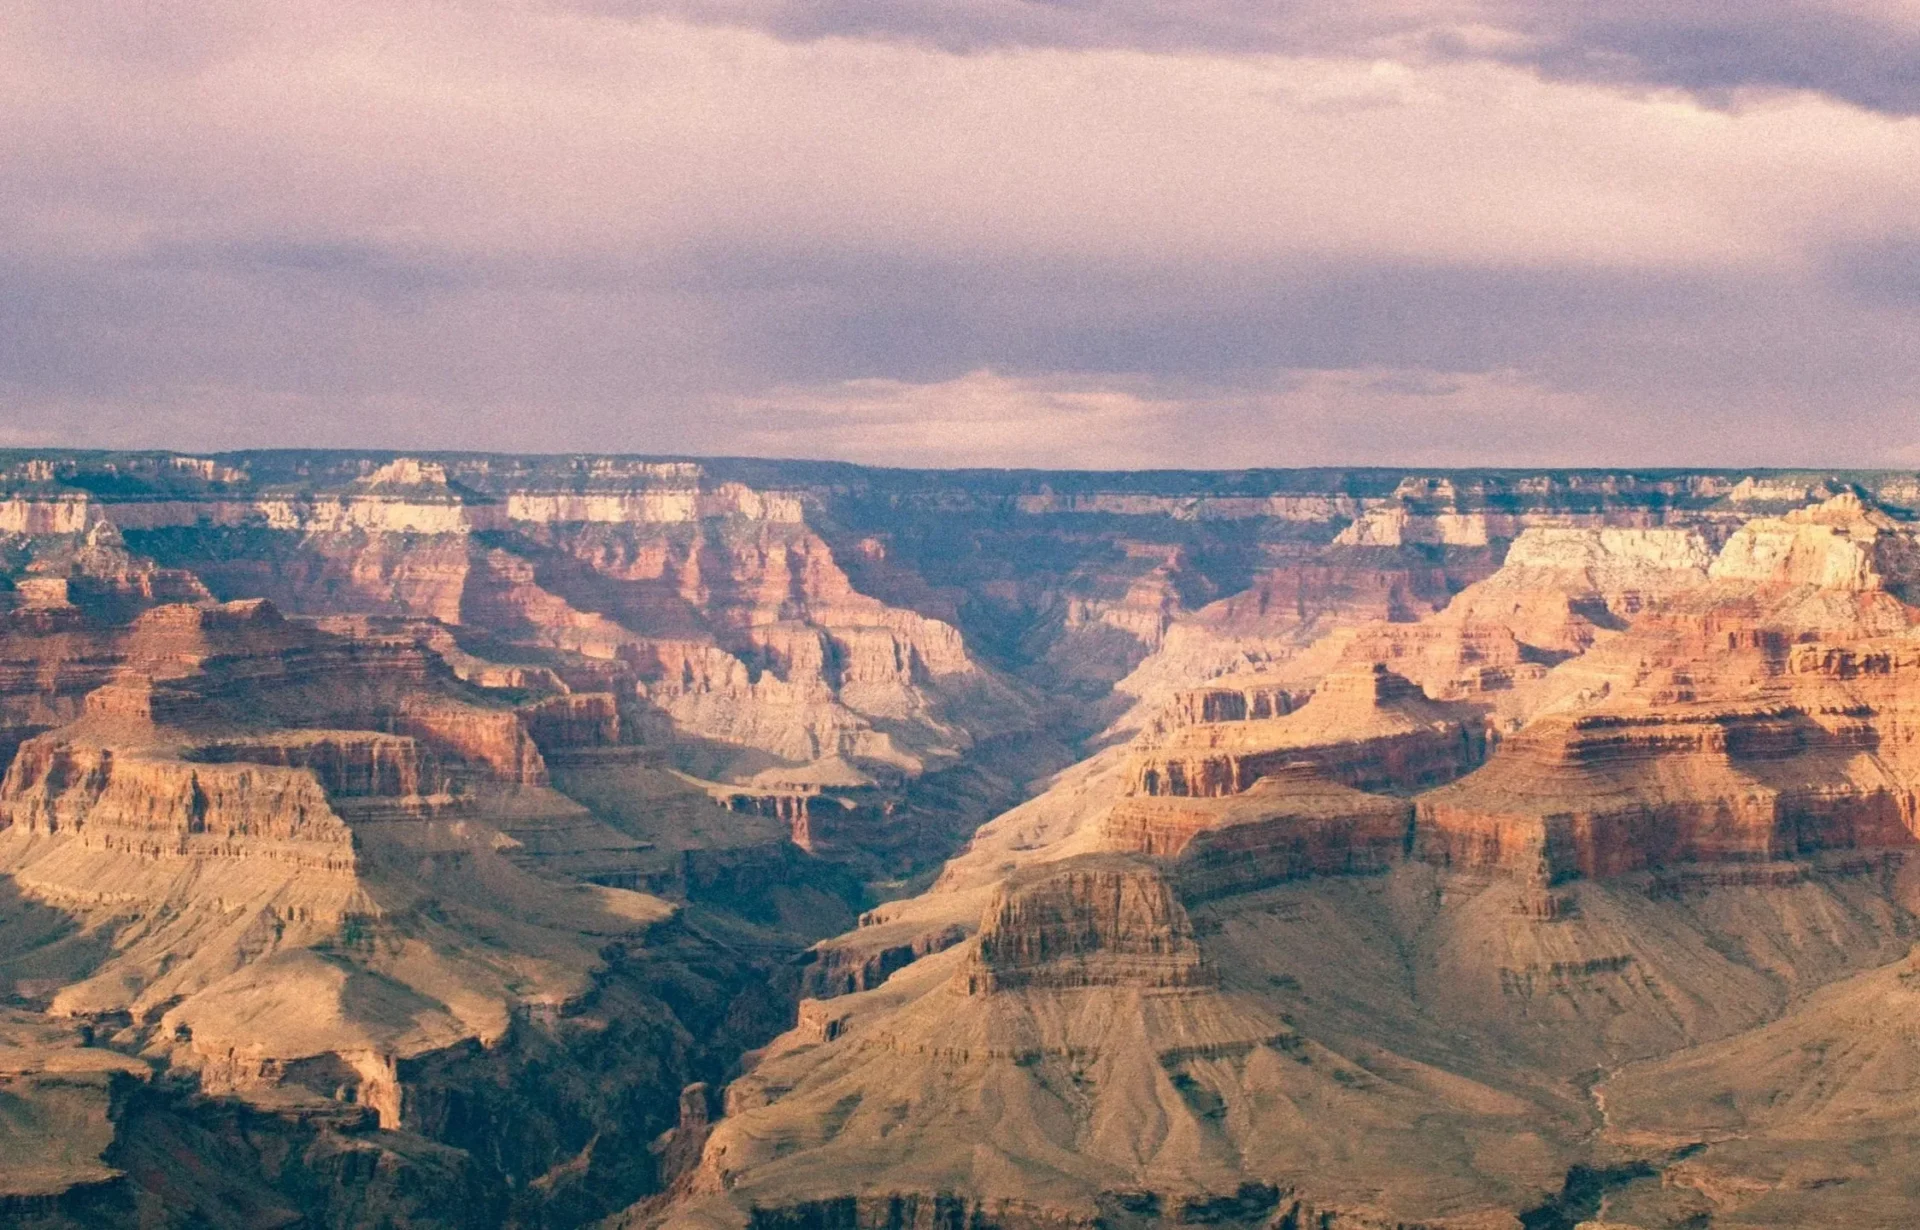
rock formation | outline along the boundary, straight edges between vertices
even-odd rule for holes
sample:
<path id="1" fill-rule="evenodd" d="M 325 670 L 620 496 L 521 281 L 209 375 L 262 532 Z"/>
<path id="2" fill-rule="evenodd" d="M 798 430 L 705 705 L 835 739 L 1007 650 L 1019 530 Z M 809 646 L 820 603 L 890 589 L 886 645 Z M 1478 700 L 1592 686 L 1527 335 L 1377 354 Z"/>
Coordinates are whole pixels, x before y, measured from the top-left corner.
<path id="1" fill-rule="evenodd" d="M 1364 792 L 1332 782 L 1313 762 L 1298 762 L 1261 777 L 1244 793 L 1219 798 L 1129 797 L 1116 804 L 1104 822 L 1104 839 L 1109 848 L 1169 859 L 1182 894 L 1191 901 L 1250 891 L 1300 877 L 1386 870 L 1403 856 L 1412 834 L 1413 807 L 1409 802 Z"/>
<path id="2" fill-rule="evenodd" d="M 1208 985 L 1217 980 L 1202 960 L 1187 916 L 1164 877 L 1151 867 L 1098 861 L 1088 864 L 1049 867 L 1003 886 L 987 909 L 971 959 L 957 979 L 968 995 L 986 995 L 1025 988 L 1067 989 L 1092 986 L 1167 988 Z"/>
<path id="3" fill-rule="evenodd" d="M 1910 587 L 1920 580 L 1920 549 L 1911 530 L 1852 491 L 1777 518 L 1756 519 L 1740 527 L 1715 561 L 1711 573 L 1718 580 L 1769 585 L 1803 585 L 1852 591 L 1887 590 L 1906 596 Z"/>
<path id="4" fill-rule="evenodd" d="M 1916 540 L 1890 519 L 1845 493 L 1818 507 L 1736 532 L 1712 567 L 1713 584 L 1638 621 L 1590 662 L 1561 668 L 1589 679 L 1600 673 L 1602 696 L 1591 687 L 1552 706 L 1504 743 L 1484 769 L 1421 800 L 1422 847 L 1445 864 L 1530 869 L 1544 861 L 1551 877 L 1610 875 L 1682 862 L 1769 861 L 1825 849 L 1888 849 L 1911 845 L 1916 831 L 1915 761 L 1909 732 L 1917 612 L 1886 592 Z"/>
<path id="5" fill-rule="evenodd" d="M 270 1224 L 825 1226 L 1223 1224 L 1276 1227 L 1901 1224 L 1905 1012 L 1920 889 L 1909 855 L 1920 831 L 1920 565 L 1912 475 L 1322 471 L 1123 475 L 878 471 L 821 463 L 275 452 L 216 457 L 48 453 L 0 461 L 0 1217 L 40 1226 Z"/>
<path id="6" fill-rule="evenodd" d="M 1274 717 L 1183 726 L 1141 752 L 1131 782 L 1134 793 L 1151 796 L 1216 797 L 1240 793 L 1271 772 L 1299 761 L 1313 763 L 1329 776 L 1363 789 L 1416 789 L 1446 781 L 1477 764 L 1485 748 L 1477 714 L 1430 701 L 1416 685 L 1379 664 L 1328 675 L 1298 711 Z"/>

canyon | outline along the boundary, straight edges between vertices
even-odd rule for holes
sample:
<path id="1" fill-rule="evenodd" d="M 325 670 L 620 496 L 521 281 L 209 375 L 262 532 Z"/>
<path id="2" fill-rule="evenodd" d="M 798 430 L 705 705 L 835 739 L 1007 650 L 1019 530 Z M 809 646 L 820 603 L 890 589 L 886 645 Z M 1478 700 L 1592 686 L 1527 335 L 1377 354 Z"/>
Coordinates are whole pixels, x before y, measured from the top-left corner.
<path id="1" fill-rule="evenodd" d="M 285 451 L 222 454 L 0 453 L 0 1221 L 25 1226 L 604 1226 L 841 1230 L 1203 1225 L 1332 1230 L 1907 1225 L 1920 871 L 1920 482 L 1904 473 L 1301 470 L 1117 473 L 880 470 L 826 462 Z"/>

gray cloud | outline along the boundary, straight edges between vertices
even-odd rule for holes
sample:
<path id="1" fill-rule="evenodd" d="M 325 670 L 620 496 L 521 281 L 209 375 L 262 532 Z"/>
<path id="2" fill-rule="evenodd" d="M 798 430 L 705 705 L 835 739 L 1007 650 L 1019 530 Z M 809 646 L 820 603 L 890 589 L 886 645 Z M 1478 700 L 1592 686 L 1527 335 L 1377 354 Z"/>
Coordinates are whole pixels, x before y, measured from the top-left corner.
<path id="1" fill-rule="evenodd" d="M 1121 4 L 707 5 L 693 25 L 634 8 L 353 0 L 275 6 L 184 0 L 134 30 L 103 0 L 46 2 L 0 34 L 0 440 L 185 446 L 356 445 L 829 454 L 892 462 L 1239 465 L 1353 461 L 1859 464 L 1914 461 L 1920 277 L 1909 220 L 1920 211 L 1920 129 L 1832 97 L 1894 110 L 1910 41 L 1893 15 L 1762 1 L 1729 18 L 1692 6 L 1535 4 L 1281 6 Z M 1710 92 L 1792 86 L 1816 91 L 1723 110 L 1617 87 L 1651 82 Z"/>
<path id="2" fill-rule="evenodd" d="M 1672 86 L 1708 95 L 1751 89 L 1811 90 L 1869 109 L 1904 115 L 1920 114 L 1920 21 L 1895 5 L 1823 4 L 1806 0 L 1763 0 L 1748 4 L 1683 3 L 1563 4 L 1544 6 L 1544 16 L 1529 20 L 1526 7 L 1512 13 L 1516 28 L 1530 36 L 1530 47 L 1506 58 L 1570 78 L 1635 85 Z"/>
<path id="3" fill-rule="evenodd" d="M 589 11 L 617 14 L 668 12 L 695 20 L 750 25 L 795 41 L 835 37 L 904 39 L 963 54 L 1018 47 L 1133 49 L 1161 53 L 1337 55 L 1418 59 L 1489 59 L 1534 68 L 1551 76 L 1629 86 L 1678 88 L 1717 100 L 1745 90 L 1814 90 L 1861 107 L 1898 114 L 1920 113 L 1920 19 L 1898 7 L 1838 0 L 1754 0 L 1733 4 L 1701 0 L 1466 0 L 1437 4 L 1368 0 L 1347 4 L 1302 3 L 1250 4 L 1234 0 L 959 0 L 930 4 L 902 4 L 889 0 L 580 0 Z"/>
<path id="4" fill-rule="evenodd" d="M 1825 255 L 1829 277 L 1839 289 L 1863 304 L 1909 310 L 1920 309 L 1920 236 L 1896 233 L 1871 241 L 1846 243 L 1837 246 Z"/>
<path id="5" fill-rule="evenodd" d="M 275 250 L 270 260 L 254 254 L 43 271 L 0 304 L 0 360 L 15 397 L 83 443 L 193 446 L 308 444 L 733 452 L 799 452 L 905 464 L 920 461 L 1181 465 L 1506 460 L 1522 463 L 1883 463 L 1902 460 L 1920 372 L 1913 310 L 1858 303 L 1850 289 L 1729 275 L 1630 275 L 1569 268 L 1511 271 L 1366 263 L 1147 270 L 1053 263 L 1007 269 L 853 256 L 822 262 L 706 259 L 575 280 L 571 268 L 413 269 L 387 280 L 394 258 Z M 943 387 L 984 369 L 1012 382 L 1005 416 L 932 427 Z M 1099 432 L 1077 432 L 1074 397 L 1135 398 Z M 883 372 L 893 392 L 853 398 L 857 416 L 843 417 L 840 381 Z M 1313 403 L 1312 433 L 1300 435 L 1297 387 L 1318 372 L 1334 380 Z M 1586 418 L 1526 411 L 1527 402 L 1586 408 Z M 1492 409 L 1476 402 L 1491 379 L 1500 395 Z M 758 418 L 711 412 L 744 403 Z"/>

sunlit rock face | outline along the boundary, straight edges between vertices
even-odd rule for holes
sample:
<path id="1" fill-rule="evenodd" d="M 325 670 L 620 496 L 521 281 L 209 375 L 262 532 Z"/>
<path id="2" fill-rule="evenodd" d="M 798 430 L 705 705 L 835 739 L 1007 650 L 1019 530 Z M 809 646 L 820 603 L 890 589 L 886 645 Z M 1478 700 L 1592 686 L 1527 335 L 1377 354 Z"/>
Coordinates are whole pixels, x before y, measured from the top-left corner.
<path id="1" fill-rule="evenodd" d="M 1051 870 L 1004 889 L 988 907 L 972 959 L 962 977 L 967 994 L 985 994 L 1027 987 L 1062 989 L 1103 985 L 1170 988 L 1211 984 L 1215 979 L 1202 960 L 1186 914 L 1165 878 L 1150 866 L 1133 867 L 1113 860 Z"/>
<path id="2" fill-rule="evenodd" d="M 1917 539 L 1903 524 L 1848 493 L 1785 517 L 1756 520 L 1732 535 L 1710 568 L 1710 583 L 1625 630 L 1580 669 L 1600 684 L 1546 708 L 1474 775 L 1421 799 L 1423 849 L 1448 865 L 1546 868 L 1554 877 L 1607 875 L 1690 862 L 1765 862 L 1822 850 L 1898 849 L 1914 844 L 1917 825 L 1913 713 L 1916 613 L 1890 590 L 1909 567 Z"/>
<path id="3" fill-rule="evenodd" d="M 1330 777 L 1364 789 L 1411 790 L 1445 781 L 1476 765 L 1484 753 L 1484 735 L 1478 713 L 1430 701 L 1418 686 L 1380 664 L 1328 674 L 1299 710 L 1276 717 L 1187 725 L 1140 751 L 1131 781 L 1134 793 L 1151 796 L 1216 797 L 1239 794 L 1270 773 L 1300 761 L 1314 764 Z"/>
<path id="4" fill-rule="evenodd" d="M 1852 492 L 1844 492 L 1822 503 L 1775 518 L 1756 519 L 1743 526 L 1729 540 L 1710 571 L 1716 580 L 1778 586 L 1811 585 L 1819 588 L 1857 591 L 1887 590 L 1904 595 L 1920 577 L 1920 549 L 1911 528 Z"/>
<path id="5" fill-rule="evenodd" d="M 1409 801 L 1368 793 L 1332 781 L 1312 762 L 1292 762 L 1259 779 L 1245 792 L 1220 798 L 1128 797 L 1115 805 L 1102 824 L 1106 848 L 1169 859 L 1181 894 L 1189 900 L 1206 900 L 1311 876 L 1384 872 L 1403 857 L 1412 834 L 1413 806 Z"/>
<path id="6" fill-rule="evenodd" d="M 145 547 L 194 569 L 223 595 L 262 594 L 293 615 L 406 616 L 464 630 L 462 639 L 507 641 L 550 658 L 573 690 L 610 690 L 620 697 L 634 728 L 667 745 L 704 739 L 739 752 L 701 770 L 751 774 L 775 762 L 801 764 L 840 756 L 868 764 L 881 776 L 911 775 L 955 762 L 976 739 L 1032 725 L 1033 700 L 974 660 L 952 625 L 855 591 L 830 546 L 808 525 L 801 495 L 710 479 L 691 464 L 611 471 L 579 480 L 590 489 L 478 489 L 488 475 L 404 457 L 343 482 L 338 492 L 234 501 L 146 501 L 126 511 Z"/>

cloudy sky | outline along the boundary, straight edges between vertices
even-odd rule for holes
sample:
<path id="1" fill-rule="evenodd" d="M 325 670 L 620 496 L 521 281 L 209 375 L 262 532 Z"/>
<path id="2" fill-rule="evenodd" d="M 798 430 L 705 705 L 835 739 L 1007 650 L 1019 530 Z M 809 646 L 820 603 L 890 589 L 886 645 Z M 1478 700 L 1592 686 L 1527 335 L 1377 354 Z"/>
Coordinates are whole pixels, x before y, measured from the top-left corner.
<path id="1" fill-rule="evenodd" d="M 813 456 L 910 465 L 1237 466 L 1341 463 L 1920 466 L 1920 0 L 477 0 L 9 0 L 0 28 L 0 445 L 243 447 L 292 445 Z"/>

